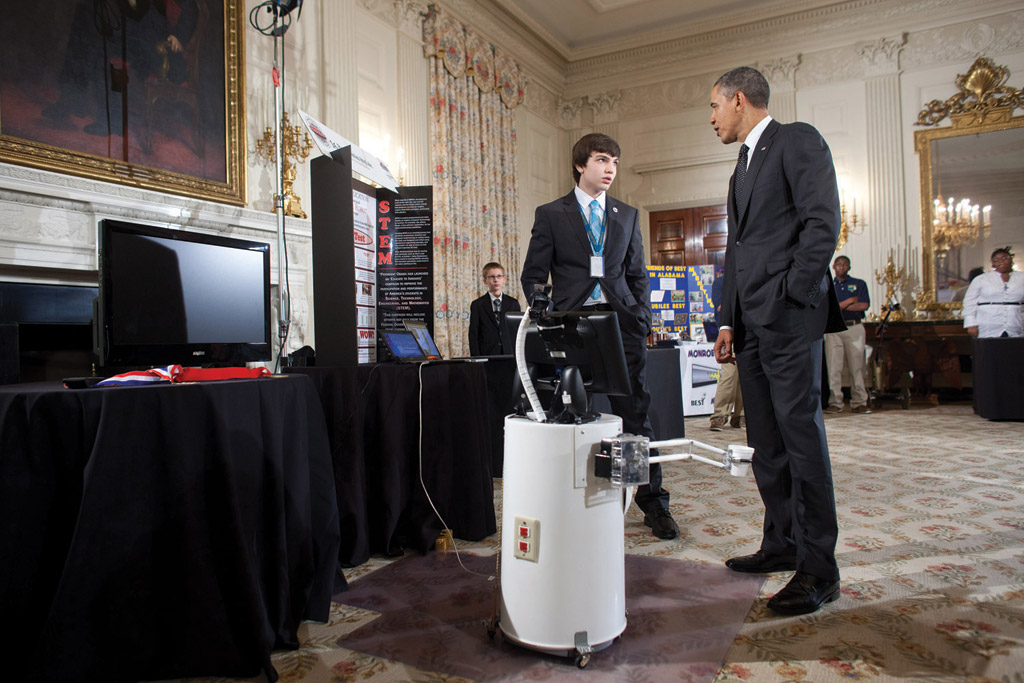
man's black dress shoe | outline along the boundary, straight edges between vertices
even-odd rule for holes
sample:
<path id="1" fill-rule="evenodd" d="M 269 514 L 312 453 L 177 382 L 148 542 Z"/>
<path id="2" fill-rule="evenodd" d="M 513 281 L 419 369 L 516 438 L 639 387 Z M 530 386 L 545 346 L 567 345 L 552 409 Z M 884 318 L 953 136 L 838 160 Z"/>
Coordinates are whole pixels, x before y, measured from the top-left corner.
<path id="1" fill-rule="evenodd" d="M 747 573 L 766 573 L 782 571 L 792 571 L 796 569 L 796 557 L 770 555 L 763 550 L 759 550 L 753 554 L 731 558 L 724 562 L 727 567 L 735 571 Z"/>
<path id="2" fill-rule="evenodd" d="M 798 570 L 788 584 L 768 601 L 768 607 L 774 612 L 785 615 L 800 615 L 815 612 L 824 604 L 838 599 L 840 592 L 840 580 L 823 579 Z"/>
<path id="3" fill-rule="evenodd" d="M 645 514 L 644 520 L 644 524 L 652 529 L 653 535 L 660 539 L 667 540 L 675 539 L 679 534 L 679 529 L 668 510 L 662 508 L 657 510 L 652 514 Z"/>

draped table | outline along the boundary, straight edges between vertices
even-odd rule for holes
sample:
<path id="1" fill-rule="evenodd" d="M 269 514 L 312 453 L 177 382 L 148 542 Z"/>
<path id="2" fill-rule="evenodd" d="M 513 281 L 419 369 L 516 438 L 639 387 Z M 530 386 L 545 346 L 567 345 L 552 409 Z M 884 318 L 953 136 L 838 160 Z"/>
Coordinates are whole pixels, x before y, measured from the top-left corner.
<path id="1" fill-rule="evenodd" d="M 482 362 L 446 362 L 438 364 L 369 364 L 347 367 L 294 367 L 287 371 L 311 377 L 322 402 L 331 446 L 342 538 L 339 559 L 346 568 L 364 563 L 373 552 L 396 556 L 408 547 L 423 553 L 432 548 L 442 528 L 441 517 L 456 538 L 475 541 L 496 533 L 491 462 L 488 379 Z"/>
<path id="2" fill-rule="evenodd" d="M 277 676 L 270 662 L 271 649 L 298 647 L 297 629 L 302 619 L 327 620 L 332 592 L 345 589 L 338 565 L 339 530 L 330 451 L 320 403 L 309 378 L 296 376 L 201 383 L 69 390 L 56 383 L 0 386 L 0 637 L 10 680 L 73 681 L 129 681 L 197 676 Z"/>

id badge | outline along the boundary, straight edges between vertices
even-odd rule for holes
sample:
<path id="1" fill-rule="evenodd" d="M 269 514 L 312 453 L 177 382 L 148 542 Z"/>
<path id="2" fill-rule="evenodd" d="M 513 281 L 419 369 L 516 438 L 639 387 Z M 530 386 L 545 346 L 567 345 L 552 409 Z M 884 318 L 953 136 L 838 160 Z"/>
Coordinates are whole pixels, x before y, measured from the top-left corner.
<path id="1" fill-rule="evenodd" d="M 592 255 L 590 259 L 590 276 L 593 277 L 604 278 L 604 273 L 603 256 L 597 255 Z"/>

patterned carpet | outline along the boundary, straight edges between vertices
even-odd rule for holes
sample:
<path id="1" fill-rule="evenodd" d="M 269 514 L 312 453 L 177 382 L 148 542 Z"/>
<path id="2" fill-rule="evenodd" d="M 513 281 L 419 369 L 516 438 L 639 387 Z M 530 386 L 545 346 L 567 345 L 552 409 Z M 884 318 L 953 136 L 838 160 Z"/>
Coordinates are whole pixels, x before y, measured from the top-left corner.
<path id="1" fill-rule="evenodd" d="M 1024 680 L 1024 422 L 989 422 L 974 415 L 969 405 L 917 406 L 907 411 L 889 405 L 870 415 L 841 414 L 827 418 L 839 514 L 840 538 L 837 553 L 843 581 L 842 598 L 812 616 L 781 618 L 768 611 L 764 603 L 788 581 L 788 573 L 769 575 L 719 669 L 715 681 L 797 682 L 902 681 L 1007 683 Z M 633 505 L 626 526 L 626 553 L 719 565 L 725 558 L 757 549 L 763 510 L 752 476 L 740 480 L 696 462 L 668 463 L 665 480 L 682 537 L 667 543 L 653 538 Z M 337 645 L 338 640 L 379 616 L 362 608 L 334 604 L 330 624 L 304 624 L 300 651 L 276 653 L 273 661 L 283 680 L 315 683 L 470 680 L 349 651 Z M 709 431 L 707 417 L 686 419 L 688 436 L 717 446 L 745 442 L 742 430 Z M 376 558 L 346 574 L 353 582 L 390 562 Z M 460 544 L 460 550 L 483 554 L 495 552 L 497 536 L 475 544 Z M 546 669 L 532 680 L 562 680 L 560 669 Z M 693 680 L 681 672 L 678 681 Z M 230 679 L 189 679 L 220 682 Z"/>
<path id="2" fill-rule="evenodd" d="M 651 683 L 673 683 L 682 679 L 711 683 L 763 583 L 763 577 L 753 575 L 740 578 L 723 566 L 630 554 L 625 557 L 627 629 L 610 647 L 595 654 L 583 671 L 578 671 L 564 655 L 545 655 L 487 636 L 485 625 L 495 610 L 494 558 L 463 554 L 462 559 L 467 571 L 463 571 L 453 553 L 431 553 L 425 556 L 412 556 L 386 566 L 353 583 L 349 591 L 337 596 L 342 603 L 372 610 L 381 616 L 336 641 L 341 647 L 465 679 L 505 681 L 567 679 L 599 683 L 621 681 L 626 677 Z"/>

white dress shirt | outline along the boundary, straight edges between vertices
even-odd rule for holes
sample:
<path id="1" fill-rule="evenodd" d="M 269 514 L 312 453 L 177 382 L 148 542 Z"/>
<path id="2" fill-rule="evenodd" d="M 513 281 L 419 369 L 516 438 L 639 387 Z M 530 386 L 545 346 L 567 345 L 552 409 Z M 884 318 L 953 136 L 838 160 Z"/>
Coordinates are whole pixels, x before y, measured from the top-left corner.
<path id="1" fill-rule="evenodd" d="M 762 134 L 772 119 L 771 115 L 767 115 L 757 123 L 746 136 L 742 143 L 748 147 L 747 158 L 747 168 L 749 169 L 750 164 L 754 155 L 754 149 Z M 725 325 L 718 328 L 721 330 L 733 330 L 732 326 Z"/>
<path id="2" fill-rule="evenodd" d="M 978 326 L 979 337 L 1000 337 L 1004 332 L 1011 337 L 1024 337 L 1024 277 L 1024 273 L 1011 270 L 1009 282 L 1004 282 L 1000 273 L 993 270 L 976 277 L 969 286 L 963 302 L 964 320 L 964 328 Z"/>
<path id="3" fill-rule="evenodd" d="M 607 232 L 607 224 L 606 202 L 607 192 L 602 192 L 596 197 L 591 197 L 577 185 L 574 189 L 575 196 L 580 207 L 584 221 L 585 226 L 588 224 L 591 211 L 590 206 L 592 201 L 597 200 L 601 208 L 602 216 L 605 216 L 605 229 Z M 585 305 L 604 304 L 609 303 L 602 287 L 599 298 L 593 301 L 589 298 L 585 301 Z"/>

